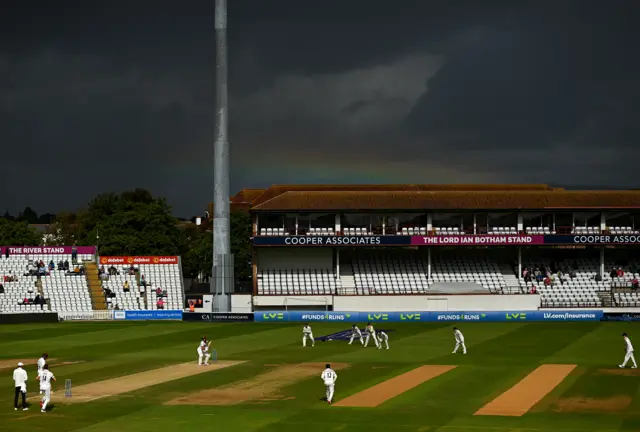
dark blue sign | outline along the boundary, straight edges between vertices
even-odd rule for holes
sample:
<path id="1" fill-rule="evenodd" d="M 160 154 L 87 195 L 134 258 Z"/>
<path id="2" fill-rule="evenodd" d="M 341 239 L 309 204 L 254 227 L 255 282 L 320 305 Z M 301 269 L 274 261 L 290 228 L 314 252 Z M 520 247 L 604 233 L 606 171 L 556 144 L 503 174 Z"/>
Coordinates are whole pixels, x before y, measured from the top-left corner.
<path id="1" fill-rule="evenodd" d="M 276 311 L 256 312 L 254 316 L 256 322 L 316 322 L 381 323 L 418 322 L 523 322 L 556 321 L 600 321 L 603 316 L 603 310 L 550 310 L 548 311 L 488 311 L 480 312 L 476 311 L 432 312 L 329 312 L 307 311 Z"/>
<path id="2" fill-rule="evenodd" d="M 304 236 L 280 236 L 276 237 L 266 236 L 253 237 L 253 244 L 256 246 L 355 246 L 360 246 L 364 247 L 371 246 L 406 246 L 411 244 L 411 236 Z"/>
<path id="3" fill-rule="evenodd" d="M 183 316 L 183 311 L 179 310 L 139 310 L 135 311 L 114 311 L 114 319 L 119 320 L 182 320 Z"/>

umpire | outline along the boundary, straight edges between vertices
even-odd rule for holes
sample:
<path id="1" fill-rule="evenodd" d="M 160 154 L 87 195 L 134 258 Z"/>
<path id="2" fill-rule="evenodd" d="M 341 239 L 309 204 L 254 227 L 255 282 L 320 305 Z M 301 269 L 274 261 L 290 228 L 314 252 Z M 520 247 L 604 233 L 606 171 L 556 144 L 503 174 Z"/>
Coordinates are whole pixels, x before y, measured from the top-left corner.
<path id="1" fill-rule="evenodd" d="M 23 368 L 23 362 L 18 363 L 18 368 L 14 370 L 13 375 L 15 386 L 14 410 L 18 410 L 19 406 L 18 405 L 19 396 L 22 395 L 22 408 L 24 412 L 28 410 L 26 402 L 26 392 L 27 394 L 26 384 L 28 377 L 26 372 Z"/>

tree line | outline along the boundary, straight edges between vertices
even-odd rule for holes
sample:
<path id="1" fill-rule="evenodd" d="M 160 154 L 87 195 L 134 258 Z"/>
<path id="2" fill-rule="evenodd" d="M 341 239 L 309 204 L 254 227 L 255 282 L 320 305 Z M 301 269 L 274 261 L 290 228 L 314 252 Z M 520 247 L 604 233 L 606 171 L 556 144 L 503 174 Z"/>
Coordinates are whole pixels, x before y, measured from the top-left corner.
<path id="1" fill-rule="evenodd" d="M 208 278 L 211 274 L 213 258 L 212 253 L 213 242 L 211 222 L 206 220 L 199 226 L 193 223 L 176 218 L 165 199 L 153 196 L 149 191 L 138 189 L 119 194 L 107 193 L 98 195 L 77 212 L 61 212 L 55 215 L 48 214 L 40 216 L 29 207 L 15 218 L 7 213 L 0 220 L 0 244 L 10 246 L 44 245 L 49 246 L 77 245 L 82 246 L 97 246 L 100 256 L 118 255 L 123 256 L 182 256 L 183 276 L 192 278 L 202 275 Z M 230 217 L 231 229 L 231 250 L 235 258 L 235 272 L 237 280 L 246 281 L 251 279 L 251 221 L 248 214 L 241 212 L 233 212 Z M 44 232 L 39 232 L 35 227 L 35 223 L 48 225 Z"/>

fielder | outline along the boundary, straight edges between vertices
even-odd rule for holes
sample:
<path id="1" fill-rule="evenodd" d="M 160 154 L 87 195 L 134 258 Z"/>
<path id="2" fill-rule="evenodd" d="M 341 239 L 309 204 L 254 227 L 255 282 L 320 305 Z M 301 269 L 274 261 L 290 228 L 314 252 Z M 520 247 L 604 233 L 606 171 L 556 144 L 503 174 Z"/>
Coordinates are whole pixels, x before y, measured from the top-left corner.
<path id="1" fill-rule="evenodd" d="M 47 405 L 51 402 L 51 392 L 52 388 L 51 383 L 57 381 L 53 373 L 49 371 L 49 367 L 48 364 L 45 364 L 41 373 L 37 378 L 38 381 L 40 381 L 40 390 L 44 395 L 41 402 L 41 412 L 44 413 L 46 412 Z"/>
<path id="2" fill-rule="evenodd" d="M 46 353 L 45 353 L 38 359 L 37 364 L 37 370 L 38 376 L 39 376 L 44 368 L 44 367 L 47 362 L 48 358 L 48 354 Z M 42 391 L 40 391 L 40 394 L 42 394 Z"/>
<path id="3" fill-rule="evenodd" d="M 312 344 L 312 347 L 315 346 L 315 341 L 313 335 L 312 330 L 309 324 L 308 323 L 304 325 L 303 330 L 303 338 L 302 343 L 304 348 L 306 345 L 307 338 L 309 338 Z"/>
<path id="4" fill-rule="evenodd" d="M 456 354 L 459 348 L 462 347 L 463 351 L 463 354 L 467 354 L 467 350 L 466 348 L 464 335 L 462 333 L 457 327 L 454 327 L 453 330 L 455 341 L 456 342 L 455 347 L 452 353 L 452 354 Z"/>
<path id="5" fill-rule="evenodd" d="M 210 356 L 209 349 L 211 342 L 207 342 L 207 338 L 203 337 L 197 349 L 198 357 L 198 364 L 199 366 L 203 365 L 203 356 L 204 358 L 204 365 L 208 365 L 209 363 Z"/>
<path id="6" fill-rule="evenodd" d="M 320 376 L 323 381 L 326 389 L 326 395 L 327 403 L 331 405 L 334 394 L 335 388 L 335 383 L 337 379 L 337 375 L 335 371 L 331 369 L 330 364 L 326 364 L 325 369 Z"/>
<path id="7" fill-rule="evenodd" d="M 383 331 L 378 331 L 377 336 L 379 342 L 378 347 L 378 349 L 382 349 L 383 341 L 386 345 L 386 349 L 388 350 L 390 349 L 389 344 L 389 338 L 387 334 Z"/>
<path id="8" fill-rule="evenodd" d="M 352 326 L 351 333 L 351 337 L 348 344 L 351 345 L 353 342 L 355 338 L 359 338 L 361 345 L 364 345 L 364 342 L 362 334 L 360 329 L 355 324 Z"/>
<path id="9" fill-rule="evenodd" d="M 363 346 L 367 348 L 369 341 L 369 339 L 372 338 L 374 342 L 376 347 L 380 346 L 378 339 L 377 339 L 375 330 L 371 324 L 372 323 L 367 323 L 367 325 L 365 329 L 366 335 L 365 342 Z"/>
<path id="10" fill-rule="evenodd" d="M 634 349 L 632 344 L 627 334 L 628 333 L 622 333 L 623 339 L 626 345 L 625 348 L 625 355 L 623 363 L 618 367 L 625 368 L 629 360 L 631 360 L 633 364 L 632 368 L 637 368 L 637 364 L 634 355 Z"/>

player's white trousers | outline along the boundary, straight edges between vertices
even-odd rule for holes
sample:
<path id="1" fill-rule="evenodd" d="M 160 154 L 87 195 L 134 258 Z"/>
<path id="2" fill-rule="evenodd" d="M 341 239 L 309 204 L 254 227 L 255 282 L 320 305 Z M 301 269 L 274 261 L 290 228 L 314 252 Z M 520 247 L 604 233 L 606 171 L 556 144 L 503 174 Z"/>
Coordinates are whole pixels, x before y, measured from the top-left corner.
<path id="1" fill-rule="evenodd" d="M 355 338 L 359 338 L 360 341 L 363 346 L 364 342 L 362 335 L 352 334 L 351 338 L 350 339 L 349 344 L 350 346 L 353 342 Z"/>
<path id="2" fill-rule="evenodd" d="M 463 340 L 461 343 L 460 341 L 456 341 L 456 344 L 453 353 L 455 354 L 458 350 L 461 346 L 462 347 L 463 353 L 466 354 L 467 352 L 466 346 Z"/>
<path id="3" fill-rule="evenodd" d="M 632 351 L 628 351 L 625 355 L 624 361 L 622 364 L 623 368 L 627 364 L 629 360 L 631 360 L 633 364 L 633 366 L 637 367 L 637 364 L 634 356 L 634 352 Z"/>
<path id="4" fill-rule="evenodd" d="M 198 359 L 198 365 L 202 365 L 203 361 L 204 351 L 200 348 L 197 349 Z"/>
<path id="5" fill-rule="evenodd" d="M 307 338 L 309 338 L 313 346 L 315 345 L 315 341 L 313 335 L 314 334 L 305 334 L 303 335 L 303 339 L 302 341 L 303 347 L 306 347 L 307 343 Z"/>
<path id="6" fill-rule="evenodd" d="M 375 334 L 371 335 L 372 334 L 367 334 L 365 339 L 364 346 L 365 347 L 367 347 L 370 339 L 372 337 L 376 347 L 379 347 L 379 342 L 376 335 Z"/>
<path id="7" fill-rule="evenodd" d="M 46 408 L 51 399 L 51 388 L 41 388 L 41 393 L 45 394 L 44 395 L 42 401 L 42 410 L 46 410 Z"/>
<path id="8" fill-rule="evenodd" d="M 334 395 L 335 387 L 335 383 L 326 383 L 325 381 L 326 391 L 326 397 L 328 402 L 332 402 L 333 397 Z"/>

